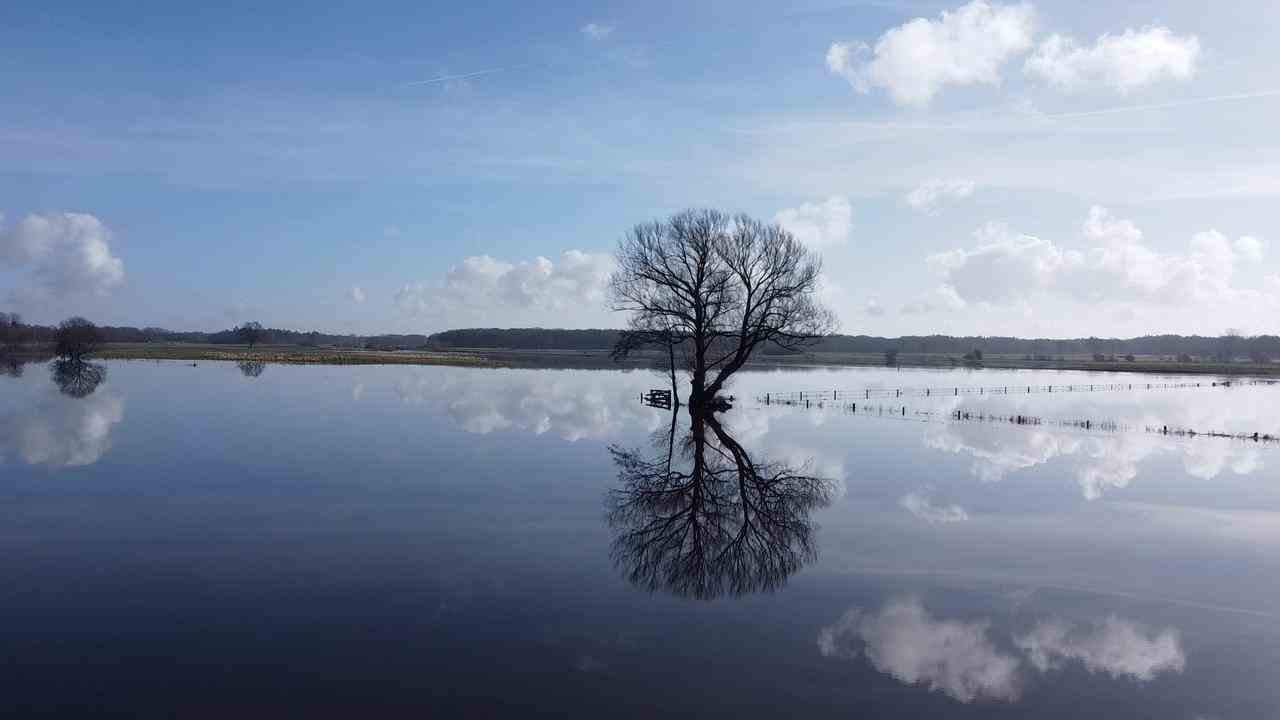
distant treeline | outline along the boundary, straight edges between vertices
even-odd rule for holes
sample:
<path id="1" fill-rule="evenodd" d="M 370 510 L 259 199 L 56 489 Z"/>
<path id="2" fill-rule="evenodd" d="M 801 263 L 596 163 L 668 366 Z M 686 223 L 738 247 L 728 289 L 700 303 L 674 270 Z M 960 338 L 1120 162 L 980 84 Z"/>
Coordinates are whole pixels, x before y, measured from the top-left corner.
<path id="1" fill-rule="evenodd" d="M 431 346 L 430 337 L 421 334 L 403 335 L 392 334 L 369 336 L 327 334 L 316 331 L 305 332 L 285 329 L 264 328 L 265 342 L 289 345 L 359 348 L 369 347 L 395 349 L 414 349 Z M 102 343 L 146 343 L 155 342 L 217 344 L 243 344 L 243 337 L 233 328 L 214 332 L 174 331 L 157 327 L 97 326 Z M 23 324 L 12 315 L 0 312 L 0 345 L 54 342 L 57 327 Z"/>
<path id="2" fill-rule="evenodd" d="M 1130 338 L 1100 338 L 1096 337 L 1064 339 L 1035 338 L 1031 339 L 999 336 L 905 336 L 898 338 L 836 335 L 823 340 L 813 349 L 818 352 L 881 353 L 896 350 L 903 354 L 931 353 L 962 354 L 977 350 L 987 355 L 993 354 L 1037 357 L 1075 355 L 1136 355 L 1217 357 L 1225 353 L 1234 356 L 1247 356 L 1256 352 L 1280 359 L 1280 336 L 1266 335 L 1247 337 L 1232 335 L 1212 336 L 1155 335 Z"/>
<path id="3" fill-rule="evenodd" d="M 520 328 L 507 329 L 488 328 L 484 329 L 462 329 L 445 331 L 431 335 L 430 340 L 439 347 L 453 348 L 506 349 L 532 350 L 537 349 L 603 350 L 611 349 L 616 343 L 620 334 L 619 330 L 597 329 L 574 330 L 566 329 Z"/>
<path id="4" fill-rule="evenodd" d="M 861 335 L 833 335 L 811 347 L 809 352 L 882 354 L 893 351 L 903 354 L 944 354 L 962 356 L 976 350 L 986 355 L 1004 355 L 1048 359 L 1069 355 L 1146 356 L 1241 357 L 1273 359 L 1280 358 L 1280 335 L 1245 337 L 1234 335 L 1208 336 L 1156 335 L 1123 339 L 1113 338 L 1035 339 L 995 336 L 952 336 L 944 335 L 906 336 L 895 338 Z M 574 330 L 530 328 L 512 329 L 483 328 L 452 330 L 431 335 L 431 343 L 437 347 L 456 348 L 534 350 L 538 349 L 605 350 L 612 348 L 619 337 L 619 331 L 606 329 Z M 787 351 L 775 348 L 764 352 L 782 353 Z"/>
<path id="5" fill-rule="evenodd" d="M 1246 337 L 1231 334 L 1220 336 L 1155 335 L 1121 339 L 1115 338 L 1032 339 L 997 336 L 958 336 L 938 335 L 890 337 L 836 335 L 823 339 L 811 348 L 810 352 L 880 354 L 895 351 L 903 355 L 922 354 L 969 355 L 975 350 L 985 355 L 1008 355 L 1045 360 L 1070 355 L 1100 355 L 1120 357 L 1128 355 L 1210 358 L 1246 358 L 1265 361 L 1280 359 L 1280 335 L 1262 335 Z M 445 349 L 456 348 L 534 350 L 611 350 L 621 331 L 608 329 L 476 328 L 451 330 L 429 335 L 338 335 L 282 329 L 266 329 L 267 343 L 309 346 L 390 349 Z M 125 343 L 168 342 L 218 344 L 238 344 L 244 342 L 234 328 L 213 332 L 182 332 L 153 327 L 147 328 L 100 326 L 103 342 Z M 54 339 L 55 327 L 23 324 L 14 317 L 0 313 L 0 344 L 47 343 Z M 776 347 L 765 354 L 786 352 Z"/>

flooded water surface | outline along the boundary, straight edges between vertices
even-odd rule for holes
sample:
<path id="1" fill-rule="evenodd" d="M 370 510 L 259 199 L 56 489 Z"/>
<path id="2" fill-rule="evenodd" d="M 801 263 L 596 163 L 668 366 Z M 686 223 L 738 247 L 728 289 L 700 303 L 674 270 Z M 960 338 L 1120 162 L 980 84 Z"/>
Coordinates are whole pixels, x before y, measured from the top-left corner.
<path id="1" fill-rule="evenodd" d="M 402 716 L 1065 717 L 1258 718 L 1280 714 L 1280 442 L 1280 386 L 1215 378 L 1016 371 L 819 370 L 740 373 L 733 409 L 706 419 L 643 404 L 640 395 L 664 382 L 649 372 L 114 362 L 88 367 L 13 364 L 0 378 L 0 571 L 0 655 L 5 667 L 0 704 L 6 714 Z"/>

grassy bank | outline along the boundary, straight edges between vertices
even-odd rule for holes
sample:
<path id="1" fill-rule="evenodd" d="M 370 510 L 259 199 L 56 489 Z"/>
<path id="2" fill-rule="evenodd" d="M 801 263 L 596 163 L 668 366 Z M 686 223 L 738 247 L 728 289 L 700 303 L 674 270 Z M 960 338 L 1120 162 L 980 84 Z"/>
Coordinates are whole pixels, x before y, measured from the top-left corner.
<path id="1" fill-rule="evenodd" d="M 264 345 L 251 348 L 232 345 L 208 345 L 181 343 L 146 343 L 128 344 L 106 344 L 92 355 L 96 358 L 103 359 L 145 360 L 244 361 L 290 364 L 368 365 L 431 365 L 494 366 L 493 360 L 469 353 L 448 353 L 421 351 L 379 351 L 359 349 Z"/>
<path id="2" fill-rule="evenodd" d="M 435 351 L 391 351 L 287 345 L 262 345 L 251 349 L 238 345 L 179 343 L 115 343 L 104 345 L 93 356 L 102 359 L 142 360 L 243 361 L 294 364 L 373 365 L 439 365 L 485 367 L 609 369 L 662 368 L 667 358 L 656 353 L 637 353 L 622 362 L 614 361 L 607 350 L 550 350 L 458 349 Z M 980 364 L 967 364 L 962 358 L 944 354 L 900 354 L 897 367 L 916 368 L 1037 369 L 1174 374 L 1231 375 L 1280 378 L 1280 363 L 1195 361 L 1183 363 L 1157 356 L 1138 356 L 1133 360 L 1099 360 L 1083 355 L 1036 360 L 1010 355 L 987 355 Z M 846 366 L 885 367 L 884 355 L 849 353 L 800 353 L 781 355 L 758 355 L 747 364 L 751 368 L 808 368 L 818 366 L 841 367 Z M 50 358 L 50 348 L 28 346 L 8 354 L 34 359 Z"/>

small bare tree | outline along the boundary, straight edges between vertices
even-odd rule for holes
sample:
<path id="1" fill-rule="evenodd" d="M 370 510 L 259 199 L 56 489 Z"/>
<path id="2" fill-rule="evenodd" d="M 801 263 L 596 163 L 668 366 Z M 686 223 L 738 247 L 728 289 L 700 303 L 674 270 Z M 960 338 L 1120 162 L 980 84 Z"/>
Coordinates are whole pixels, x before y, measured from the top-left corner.
<path id="1" fill-rule="evenodd" d="M 242 324 L 235 329 L 237 337 L 251 349 L 258 343 L 266 341 L 268 334 L 261 324 L 255 321 L 250 321 Z"/>
<path id="2" fill-rule="evenodd" d="M 731 216 L 714 210 L 688 210 L 666 219 L 635 226 L 621 241 L 616 252 L 617 269 L 610 279 L 609 296 L 613 309 L 632 313 L 614 354 L 624 355 L 646 344 L 666 349 L 673 371 L 678 359 L 691 378 L 690 403 L 691 413 L 711 403 L 727 381 L 760 348 L 771 345 L 791 350 L 803 348 L 836 329 L 835 317 L 815 299 L 822 262 L 778 224 L 759 221 L 744 215 Z"/>
<path id="3" fill-rule="evenodd" d="M 20 343 L 22 326 L 21 316 L 16 313 L 0 312 L 0 348 L 8 346 L 16 346 Z"/>
<path id="4" fill-rule="evenodd" d="M 1229 327 L 1219 339 L 1218 360 L 1229 363 L 1233 361 L 1241 345 L 1244 338 L 1243 333 L 1238 329 Z"/>
<path id="5" fill-rule="evenodd" d="M 96 325 L 82 317 L 73 317 L 61 322 L 56 334 L 55 347 L 55 353 L 66 360 L 79 361 L 89 354 L 96 350 L 101 343 L 101 334 Z"/>

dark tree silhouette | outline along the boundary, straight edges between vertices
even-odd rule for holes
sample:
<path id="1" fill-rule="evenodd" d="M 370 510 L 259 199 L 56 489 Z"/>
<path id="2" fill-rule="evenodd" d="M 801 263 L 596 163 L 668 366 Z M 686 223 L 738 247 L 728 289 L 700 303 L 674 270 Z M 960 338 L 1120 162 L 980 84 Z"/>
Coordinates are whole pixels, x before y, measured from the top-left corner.
<path id="1" fill-rule="evenodd" d="M 246 322 L 239 326 L 235 330 L 237 337 L 251 349 L 257 344 L 267 340 L 268 334 L 261 324 L 255 321 Z"/>
<path id="2" fill-rule="evenodd" d="M 22 325 L 21 316 L 16 313 L 0 312 L 0 347 L 11 346 L 16 346 L 22 341 Z"/>
<path id="3" fill-rule="evenodd" d="M 1228 328 L 1220 338 L 1218 354 L 1218 360 L 1225 362 L 1233 362 L 1239 350 L 1240 346 L 1244 344 L 1244 338 L 1243 334 L 1240 330 L 1233 328 Z"/>
<path id="4" fill-rule="evenodd" d="M 78 399 L 90 396 L 106 378 L 107 370 L 104 365 L 87 362 L 79 359 L 59 359 L 52 364 L 52 372 L 53 380 L 62 393 Z"/>
<path id="5" fill-rule="evenodd" d="M 78 361 L 96 350 L 101 343 L 101 334 L 96 325 L 82 317 L 73 317 L 63 321 L 59 326 L 55 338 L 55 353 L 60 357 L 66 360 Z"/>
<path id="6" fill-rule="evenodd" d="M 615 532 L 612 559 L 632 582 L 651 591 L 661 589 L 677 595 L 703 599 L 774 590 L 817 555 L 810 512 L 831 503 L 833 483 L 779 463 L 756 462 L 710 413 L 690 413 L 690 432 L 677 449 L 676 434 L 677 413 L 673 412 L 670 430 L 655 433 L 656 457 L 646 457 L 639 451 L 610 446 L 620 485 L 607 496 L 608 522 Z"/>
<path id="7" fill-rule="evenodd" d="M 621 241 L 616 252 L 617 269 L 610 279 L 609 296 L 613 309 L 632 313 L 615 352 L 622 355 L 645 345 L 663 346 L 675 365 L 676 355 L 691 377 L 690 412 L 713 400 L 731 375 L 741 368 L 756 350 L 769 345 L 792 351 L 812 344 L 835 328 L 834 316 L 815 299 L 822 262 L 778 224 L 764 223 L 744 215 L 732 216 L 713 210 L 689 210 L 666 219 L 635 226 Z"/>
<path id="8" fill-rule="evenodd" d="M 263 374 L 266 368 L 266 363 L 259 361 L 246 361 L 237 361 L 237 366 L 245 377 L 256 378 Z"/>

